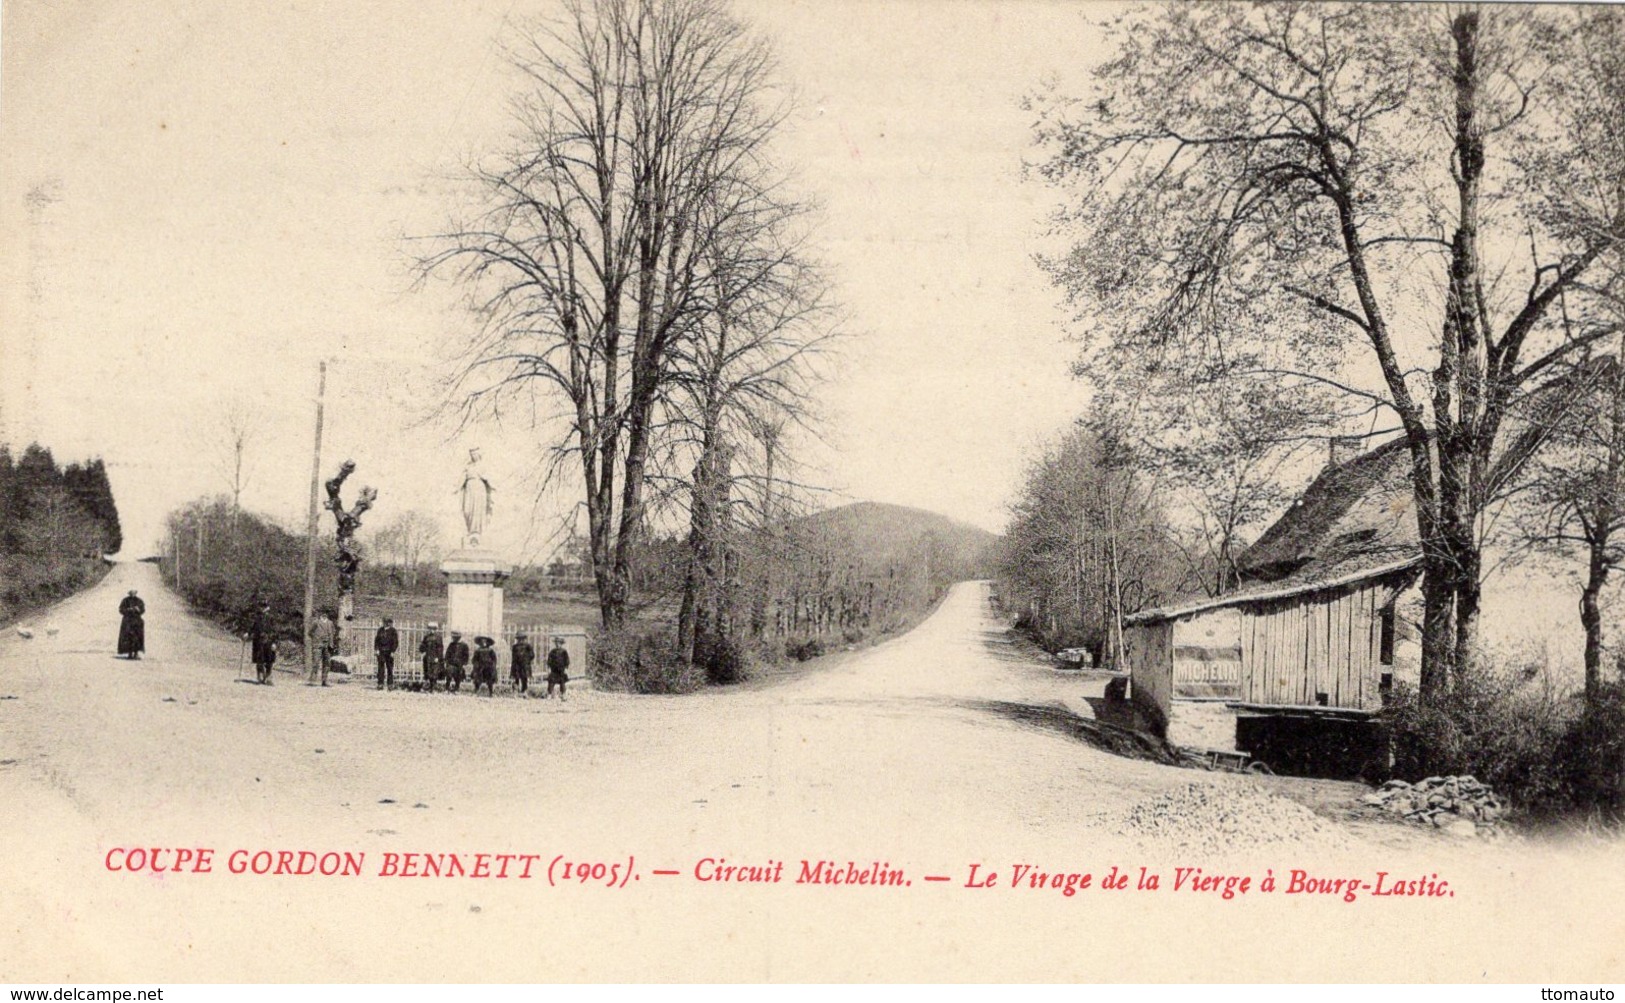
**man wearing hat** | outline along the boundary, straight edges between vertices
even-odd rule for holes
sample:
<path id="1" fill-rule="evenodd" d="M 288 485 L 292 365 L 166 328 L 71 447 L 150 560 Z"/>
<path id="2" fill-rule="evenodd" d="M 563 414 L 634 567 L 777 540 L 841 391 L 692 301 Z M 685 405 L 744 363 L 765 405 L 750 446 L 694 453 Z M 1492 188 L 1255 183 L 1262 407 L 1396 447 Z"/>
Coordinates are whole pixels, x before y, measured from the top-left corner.
<path id="1" fill-rule="evenodd" d="M 433 692 L 435 683 L 443 673 L 444 647 L 437 623 L 432 622 L 427 625 L 427 632 L 420 642 L 418 650 L 421 656 L 424 683 L 427 692 Z"/>
<path id="2" fill-rule="evenodd" d="M 462 634 L 456 630 L 450 632 L 450 640 L 446 646 L 444 655 L 449 691 L 457 692 L 465 676 L 465 671 L 470 659 L 470 650 L 468 644 L 462 640 Z"/>
<path id="3" fill-rule="evenodd" d="M 487 689 L 488 696 L 494 696 L 494 688 L 497 672 L 497 655 L 492 638 L 483 635 L 476 638 L 476 649 L 472 654 L 473 669 L 472 674 L 473 685 L 476 695 L 482 683 Z"/>
<path id="4" fill-rule="evenodd" d="M 311 625 L 309 642 L 315 657 L 312 665 L 311 677 L 306 684 L 315 685 L 318 681 L 321 686 L 328 686 L 328 675 L 331 661 L 339 652 L 339 635 L 336 610 L 328 608 L 320 612 Z"/>
<path id="5" fill-rule="evenodd" d="M 523 632 L 516 634 L 515 641 L 511 648 L 511 679 L 518 693 L 524 696 L 528 691 L 528 682 L 536 656 L 534 648 Z"/>
<path id="6" fill-rule="evenodd" d="M 377 689 L 384 689 L 387 685 L 389 689 L 393 689 L 394 656 L 399 644 L 398 633 L 390 616 L 384 616 L 382 625 L 376 633 L 374 647 L 377 660 Z"/>
<path id="7" fill-rule="evenodd" d="M 543 697 L 551 696 L 555 686 L 558 687 L 560 701 L 565 700 L 565 687 L 569 678 L 567 672 L 570 662 L 569 654 L 565 646 L 565 638 L 556 635 L 553 639 L 553 647 L 546 658 L 549 671 L 547 678 L 547 690 Z"/>

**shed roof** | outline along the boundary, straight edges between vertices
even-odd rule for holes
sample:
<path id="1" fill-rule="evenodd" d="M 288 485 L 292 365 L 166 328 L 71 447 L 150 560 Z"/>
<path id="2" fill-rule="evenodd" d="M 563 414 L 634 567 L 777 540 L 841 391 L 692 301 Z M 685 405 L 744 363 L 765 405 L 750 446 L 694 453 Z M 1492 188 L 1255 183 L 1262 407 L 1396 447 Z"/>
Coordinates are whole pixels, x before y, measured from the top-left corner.
<path id="1" fill-rule="evenodd" d="M 1422 563 L 1420 536 L 1416 520 L 1408 441 L 1401 436 L 1344 463 L 1325 468 L 1296 502 L 1239 559 L 1240 586 L 1218 598 L 1199 598 L 1126 616 L 1124 623 L 1151 623 L 1184 617 L 1205 610 L 1282 598 L 1397 574 Z M 1606 356 L 1590 360 L 1523 396 L 1510 410 L 1487 480 L 1490 494 L 1514 480 L 1583 393 L 1617 370 L 1618 361 Z"/>
<path id="2" fill-rule="evenodd" d="M 1419 534 L 1415 516 L 1409 450 L 1404 439 L 1396 439 L 1342 464 L 1324 469 L 1299 499 L 1242 554 L 1237 564 L 1244 586 L 1270 583 L 1278 588 L 1296 584 L 1311 585 L 1366 570 L 1381 568 L 1420 554 Z"/>
<path id="3" fill-rule="evenodd" d="M 1339 587 L 1404 571 L 1420 563 L 1421 553 L 1410 476 L 1410 455 L 1404 439 L 1397 439 L 1339 465 L 1326 467 L 1296 502 L 1239 558 L 1240 586 L 1228 594 L 1140 612 L 1124 619 L 1129 624 L 1174 619 L 1210 609 L 1282 598 L 1323 589 Z"/>

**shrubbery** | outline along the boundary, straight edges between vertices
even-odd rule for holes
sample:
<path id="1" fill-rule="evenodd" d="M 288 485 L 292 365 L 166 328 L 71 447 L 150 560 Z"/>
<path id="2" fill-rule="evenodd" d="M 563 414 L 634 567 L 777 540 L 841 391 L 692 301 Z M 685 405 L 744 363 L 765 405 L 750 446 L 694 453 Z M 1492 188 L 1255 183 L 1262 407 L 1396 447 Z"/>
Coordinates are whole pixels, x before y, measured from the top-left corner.
<path id="1" fill-rule="evenodd" d="M 107 572 L 101 554 L 117 551 L 121 545 L 121 531 L 104 464 L 100 460 L 60 467 L 49 449 L 34 443 L 15 459 L 7 446 L 0 445 L 0 622 L 60 600 L 98 581 Z"/>
<path id="2" fill-rule="evenodd" d="M 699 689 L 705 683 L 704 670 L 697 666 L 686 664 L 679 656 L 673 635 L 669 627 L 633 623 L 614 631 L 601 631 L 593 637 L 590 644 L 593 678 L 597 688 L 645 694 L 682 694 Z"/>
<path id="3" fill-rule="evenodd" d="M 822 656 L 825 652 L 823 644 L 817 637 L 801 640 L 791 640 L 786 642 L 785 652 L 787 656 L 799 662 L 803 662 Z"/>
<path id="4" fill-rule="evenodd" d="M 95 559 L 76 559 L 44 560 L 33 556 L 13 555 L 0 555 L 0 623 L 27 610 L 44 606 L 65 598 L 99 581 L 108 571 L 105 562 Z"/>
<path id="5" fill-rule="evenodd" d="M 1580 695 L 1553 686 L 1539 665 L 1507 665 L 1481 664 L 1436 706 L 1423 706 L 1411 686 L 1398 685 L 1386 713 L 1392 729 L 1396 776 L 1412 781 L 1433 775 L 1472 775 L 1498 791 L 1527 819 L 1538 820 L 1576 814 L 1617 822 L 1625 818 L 1625 689 L 1617 683 L 1606 686 L 1598 701 L 1587 707 Z"/>
<path id="6" fill-rule="evenodd" d="M 748 678 L 751 657 L 745 646 L 736 636 L 713 637 L 703 641 L 697 641 L 695 646 L 694 663 L 704 672 L 707 683 L 725 685 L 739 683 Z"/>
<path id="7" fill-rule="evenodd" d="M 274 629 L 281 639 L 302 641 L 306 553 L 306 539 L 248 512 L 234 512 L 227 499 L 195 503 L 169 518 L 171 546 L 161 563 L 164 581 L 178 591 L 196 611 L 240 634 L 250 627 L 262 603 L 269 601 Z M 334 577 L 331 571 L 335 551 L 331 539 L 323 539 L 319 558 L 317 607 L 336 605 Z"/>

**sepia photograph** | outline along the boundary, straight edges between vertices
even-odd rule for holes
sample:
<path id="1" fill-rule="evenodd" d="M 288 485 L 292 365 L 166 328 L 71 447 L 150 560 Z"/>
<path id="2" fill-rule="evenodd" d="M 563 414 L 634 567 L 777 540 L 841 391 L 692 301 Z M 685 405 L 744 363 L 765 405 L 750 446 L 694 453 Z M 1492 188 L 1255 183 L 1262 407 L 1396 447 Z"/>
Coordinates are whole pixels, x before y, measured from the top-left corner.
<path id="1" fill-rule="evenodd" d="M 81 986 L 624 983 L 1518 983 L 1595 994 L 1625 979 L 1625 131 L 1625 5 L 1031 0 L 292 0 L 4 0 L 0 24 L 0 980 L 22 991 Z"/>

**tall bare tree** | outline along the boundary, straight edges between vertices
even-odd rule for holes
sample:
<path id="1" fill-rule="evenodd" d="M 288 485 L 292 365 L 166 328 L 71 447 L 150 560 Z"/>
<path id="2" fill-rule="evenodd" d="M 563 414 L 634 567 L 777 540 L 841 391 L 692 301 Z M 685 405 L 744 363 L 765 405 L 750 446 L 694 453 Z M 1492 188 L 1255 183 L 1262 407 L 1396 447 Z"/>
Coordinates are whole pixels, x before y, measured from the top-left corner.
<path id="1" fill-rule="evenodd" d="M 1048 265 L 1073 300 L 1086 333 L 1113 341 L 1107 357 L 1124 368 L 1158 365 L 1170 348 L 1256 355 L 1256 370 L 1273 370 L 1284 390 L 1305 378 L 1382 408 L 1407 439 L 1424 566 L 1423 695 L 1436 700 L 1475 650 L 1482 566 L 1479 515 L 1506 471 L 1496 450 L 1521 398 L 1585 345 L 1566 339 L 1551 310 L 1562 296 L 1582 296 L 1599 260 L 1618 253 L 1625 226 L 1619 59 L 1621 14 L 1614 10 L 1348 4 L 1175 5 L 1121 22 L 1116 57 L 1099 67 L 1088 99 L 1046 101 L 1037 133 L 1049 154 L 1039 171 L 1074 194 L 1061 223 L 1083 238 Z"/>
<path id="2" fill-rule="evenodd" d="M 1109 413 L 1115 434 L 1135 440 L 1136 462 L 1166 496 L 1173 544 L 1185 560 L 1188 580 L 1207 594 L 1214 597 L 1231 589 L 1239 579 L 1238 559 L 1253 533 L 1281 512 L 1289 498 L 1289 484 L 1307 444 L 1323 439 L 1336 418 L 1335 403 L 1312 384 L 1286 395 L 1235 367 L 1204 365 L 1200 359 L 1180 360 L 1180 364 L 1164 364 L 1151 371 L 1079 368 L 1094 385 L 1093 402 L 1097 414 Z"/>
<path id="3" fill-rule="evenodd" d="M 685 659 L 708 661 L 726 648 L 736 596 L 738 557 L 730 530 L 737 504 L 748 504 L 770 488 L 759 480 L 773 462 L 782 436 L 776 432 L 770 443 L 760 437 L 762 428 L 808 423 L 811 390 L 821 375 L 816 358 L 833 336 L 824 275 L 807 260 L 799 230 L 806 207 L 779 194 L 771 177 L 743 179 L 721 192 L 729 201 L 708 210 L 719 218 L 716 243 L 705 265 L 706 311 L 675 354 L 673 412 L 692 439 L 687 445 L 695 458 L 689 494 L 689 557 L 678 621 L 678 646 Z M 736 498 L 736 488 L 755 477 L 757 489 Z M 747 447 L 764 446 L 759 454 Z"/>
<path id="4" fill-rule="evenodd" d="M 1013 507 L 998 563 L 1003 599 L 1026 625 L 1050 643 L 1065 646 L 1082 645 L 1110 661 L 1120 656 L 1122 617 L 1170 597 L 1182 583 L 1181 561 L 1170 544 L 1171 532 L 1150 478 L 1130 452 L 1114 413 L 1098 412 L 1063 436 L 1030 466 Z"/>
<path id="5" fill-rule="evenodd" d="M 424 561 L 433 557 L 440 544 L 441 528 L 434 518 L 418 510 L 409 510 L 401 513 L 379 527 L 373 535 L 375 549 L 403 572 L 410 584 L 416 585 L 418 567 Z"/>
<path id="6" fill-rule="evenodd" d="M 713 0 L 566 0 L 562 16 L 516 31 L 507 51 L 525 86 L 512 103 L 517 130 L 507 151 L 472 166 L 483 209 L 448 228 L 425 267 L 450 270 L 466 281 L 481 324 L 454 394 L 471 411 L 517 394 L 541 402 L 552 471 L 569 460 L 579 463 L 601 616 L 606 627 L 623 622 L 631 595 L 633 553 L 646 518 L 649 465 L 659 459 L 674 353 L 705 312 L 705 268 L 727 217 L 709 211 L 729 202 L 718 193 L 738 178 L 756 176 L 782 112 L 766 47 Z"/>
<path id="7" fill-rule="evenodd" d="M 1589 360 L 1575 368 L 1572 377 L 1581 388 L 1575 405 L 1554 425 L 1551 444 L 1533 464 L 1531 474 L 1521 488 L 1523 534 L 1533 547 L 1564 557 L 1577 557 L 1584 562 L 1579 607 L 1584 640 L 1584 691 L 1587 702 L 1597 702 L 1603 687 L 1602 661 L 1605 644 L 1603 595 L 1614 572 L 1625 566 L 1625 360 L 1624 338 L 1617 345 L 1618 354 Z M 1582 322 L 1618 330 L 1619 303 L 1610 316 L 1588 318 Z"/>
<path id="8" fill-rule="evenodd" d="M 254 470 L 251 449 L 260 433 L 262 420 L 258 412 L 244 401 L 234 399 L 223 407 L 221 414 L 220 437 L 214 462 L 215 468 L 224 481 L 230 493 L 234 526 L 241 507 L 242 493 L 252 481 Z"/>

